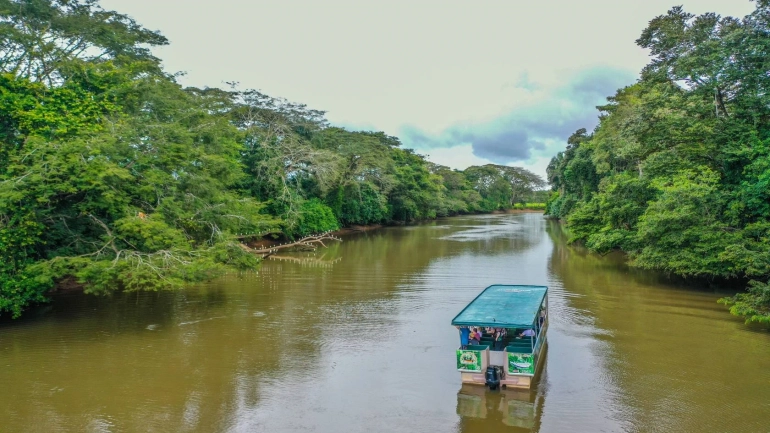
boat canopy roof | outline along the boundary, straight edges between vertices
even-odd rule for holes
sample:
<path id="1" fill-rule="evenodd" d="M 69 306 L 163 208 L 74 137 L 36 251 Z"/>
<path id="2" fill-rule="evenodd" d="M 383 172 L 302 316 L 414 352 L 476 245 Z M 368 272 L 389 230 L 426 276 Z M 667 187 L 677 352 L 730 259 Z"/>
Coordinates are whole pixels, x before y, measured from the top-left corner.
<path id="1" fill-rule="evenodd" d="M 452 321 L 452 325 L 459 326 L 471 326 L 517 328 L 531 328 L 536 319 L 539 309 L 547 293 L 547 286 L 511 285 L 493 285 L 486 288 L 457 315 Z"/>

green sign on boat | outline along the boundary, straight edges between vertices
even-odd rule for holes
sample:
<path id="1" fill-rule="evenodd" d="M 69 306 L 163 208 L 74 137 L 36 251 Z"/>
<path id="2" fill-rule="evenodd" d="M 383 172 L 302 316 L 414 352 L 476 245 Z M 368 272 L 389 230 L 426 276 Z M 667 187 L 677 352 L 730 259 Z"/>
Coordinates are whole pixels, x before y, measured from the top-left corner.
<path id="1" fill-rule="evenodd" d="M 515 374 L 513 373 L 534 375 L 536 359 L 532 354 L 516 353 L 508 353 L 508 366 L 507 370 L 509 374 Z"/>
<path id="2" fill-rule="evenodd" d="M 462 371 L 471 372 L 482 372 L 482 358 L 481 351 L 475 350 L 465 350 L 459 349 L 456 351 L 457 355 L 457 369 Z"/>

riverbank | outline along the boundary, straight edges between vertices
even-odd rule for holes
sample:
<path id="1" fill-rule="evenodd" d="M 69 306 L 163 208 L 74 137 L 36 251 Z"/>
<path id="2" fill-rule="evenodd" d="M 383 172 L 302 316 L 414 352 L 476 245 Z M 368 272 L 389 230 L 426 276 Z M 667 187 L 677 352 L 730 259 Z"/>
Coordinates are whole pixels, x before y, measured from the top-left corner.
<path id="1" fill-rule="evenodd" d="M 364 225 L 353 225 L 329 232 L 328 235 L 336 237 L 343 237 L 377 230 L 386 227 L 395 227 L 421 223 L 432 220 L 426 219 L 407 223 L 378 224 Z M 70 277 L 59 282 L 47 293 L 48 297 L 52 300 L 61 295 L 68 295 L 84 291 L 84 285 L 76 282 L 74 278 Z M 278 246 L 287 243 L 288 239 L 282 236 L 274 239 L 266 237 L 260 238 L 244 243 L 249 247 L 253 249 L 263 249 Z M 477 215 L 529 214 L 530 213 L 543 213 L 543 210 L 537 209 L 517 209 L 498 210 L 487 213 L 464 214 L 447 216 L 441 218 L 456 218 Z"/>
<path id="2" fill-rule="evenodd" d="M 544 217 L 556 223 L 564 237 L 564 243 L 580 249 L 587 254 L 602 257 L 610 255 L 621 257 L 620 261 L 631 271 L 639 273 L 650 273 L 659 274 L 669 282 L 678 286 L 701 290 L 708 290 L 720 294 L 719 303 L 727 306 L 731 313 L 737 316 L 742 316 L 746 319 L 746 325 L 750 325 L 754 329 L 767 329 L 769 322 L 766 318 L 769 312 L 761 312 L 757 315 L 757 309 L 750 315 L 744 310 L 735 306 L 737 300 L 748 297 L 753 296 L 752 291 L 758 291 L 749 277 L 743 276 L 728 277 L 724 276 L 684 275 L 659 267 L 644 267 L 635 263 L 633 251 L 628 251 L 618 248 L 607 251 L 596 251 L 587 245 L 585 239 L 574 237 L 564 219 L 557 216 L 545 214 Z"/>
<path id="3" fill-rule="evenodd" d="M 491 214 L 511 214 L 532 213 L 544 213 L 544 209 L 530 209 L 526 208 L 524 209 L 511 209 L 491 212 Z"/>
<path id="4" fill-rule="evenodd" d="M 513 214 L 536 213 L 543 213 L 544 209 L 534 208 L 523 208 L 519 209 L 513 208 L 504 210 L 497 210 L 490 212 L 486 212 L 466 214 L 460 214 L 452 215 L 430 219 L 425 219 L 408 222 L 392 222 L 388 224 L 352 225 L 328 232 L 330 236 L 343 236 L 372 231 L 387 227 L 393 227 L 406 226 L 436 220 L 440 218 L 451 218 L 464 217 L 476 215 L 494 215 Z M 252 248 L 266 248 L 279 245 L 286 243 L 289 239 L 282 236 L 275 239 L 264 238 L 248 242 L 247 245 Z"/>

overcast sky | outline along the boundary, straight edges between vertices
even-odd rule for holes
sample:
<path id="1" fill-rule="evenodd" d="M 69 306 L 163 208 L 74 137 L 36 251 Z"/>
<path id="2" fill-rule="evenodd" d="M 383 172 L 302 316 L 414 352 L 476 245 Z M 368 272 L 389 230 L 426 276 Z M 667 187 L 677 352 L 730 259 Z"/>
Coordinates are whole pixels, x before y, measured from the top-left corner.
<path id="1" fill-rule="evenodd" d="M 182 85 L 218 87 L 229 81 L 326 111 L 331 123 L 349 128 L 381 130 L 401 138 L 402 142 L 435 162 L 457 168 L 492 162 L 526 167 L 543 176 L 550 157 L 564 148 L 566 138 L 579 127 L 594 128 L 597 115 L 595 108 L 618 88 L 634 82 L 648 55 L 633 43 L 650 19 L 681 3 L 689 13 L 713 12 L 741 17 L 754 10 L 750 0 L 515 0 L 497 1 L 409 0 L 355 1 L 227 0 L 205 1 L 157 0 L 101 0 L 102 7 L 131 15 L 141 24 L 165 35 L 172 44 L 155 51 L 169 72 L 185 71 Z"/>

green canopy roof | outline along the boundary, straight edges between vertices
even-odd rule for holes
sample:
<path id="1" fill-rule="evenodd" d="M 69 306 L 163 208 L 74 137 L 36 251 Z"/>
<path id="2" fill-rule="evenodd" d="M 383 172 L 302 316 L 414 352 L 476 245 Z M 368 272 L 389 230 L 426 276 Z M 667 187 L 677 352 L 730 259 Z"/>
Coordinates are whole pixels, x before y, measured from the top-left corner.
<path id="1" fill-rule="evenodd" d="M 452 325 L 517 328 L 530 328 L 535 321 L 541 304 L 547 293 L 547 287 L 543 286 L 511 285 L 493 285 L 486 288 L 457 315 L 452 321 Z"/>

